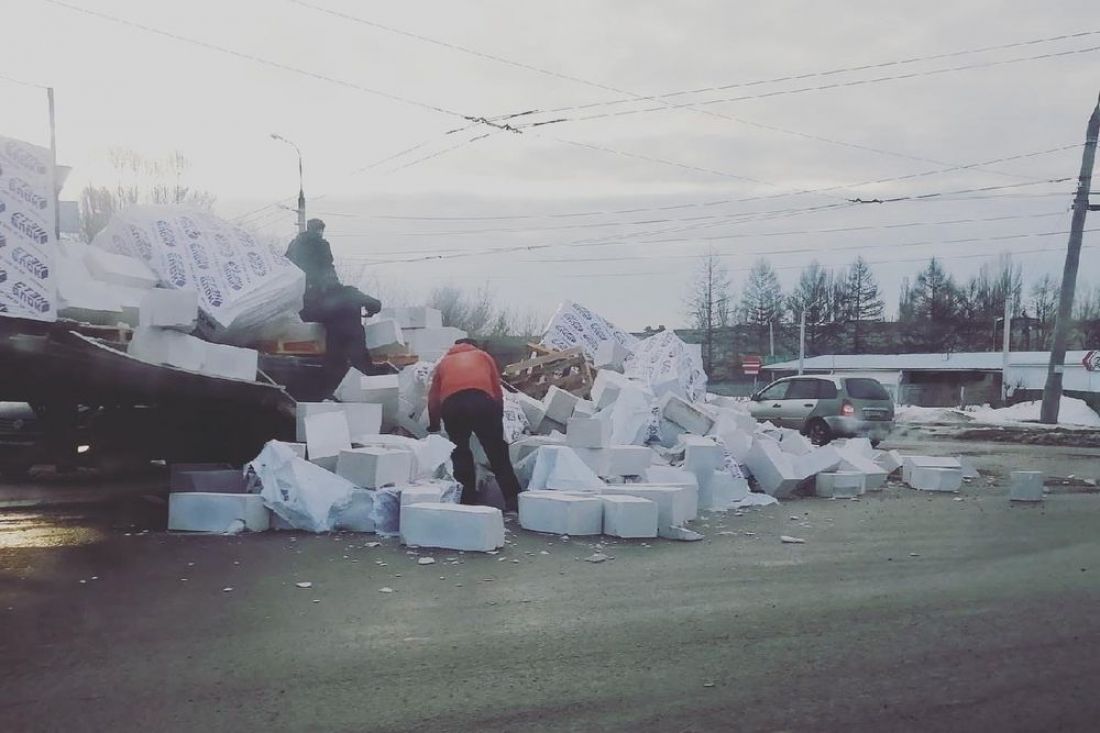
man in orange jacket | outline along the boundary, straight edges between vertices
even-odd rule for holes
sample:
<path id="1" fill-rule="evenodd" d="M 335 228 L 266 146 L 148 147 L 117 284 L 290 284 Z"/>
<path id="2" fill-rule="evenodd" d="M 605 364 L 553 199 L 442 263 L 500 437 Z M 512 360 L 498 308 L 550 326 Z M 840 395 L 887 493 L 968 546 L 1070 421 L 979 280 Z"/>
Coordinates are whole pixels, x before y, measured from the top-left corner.
<path id="1" fill-rule="evenodd" d="M 454 476 L 463 485 L 462 504 L 476 504 L 476 469 L 469 443 L 471 434 L 475 434 L 485 451 L 504 497 L 506 510 L 516 510 L 520 486 L 510 460 L 509 449 L 503 434 L 503 392 L 497 365 L 489 354 L 479 349 L 472 339 L 460 339 L 436 365 L 428 398 L 429 432 L 439 432 L 441 418 L 449 438 L 456 446 L 452 454 Z"/>

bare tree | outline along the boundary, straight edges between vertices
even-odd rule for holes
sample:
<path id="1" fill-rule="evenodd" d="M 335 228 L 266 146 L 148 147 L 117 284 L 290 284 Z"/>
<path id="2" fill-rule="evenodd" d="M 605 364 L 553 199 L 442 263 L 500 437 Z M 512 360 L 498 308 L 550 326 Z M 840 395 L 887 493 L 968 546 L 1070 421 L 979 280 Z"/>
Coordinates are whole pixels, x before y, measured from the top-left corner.
<path id="1" fill-rule="evenodd" d="M 107 224 L 113 214 L 130 205 L 143 204 L 180 204 L 206 209 L 211 209 L 216 199 L 212 193 L 190 187 L 186 182 L 189 162 L 178 150 L 160 159 L 148 158 L 135 151 L 122 148 L 113 148 L 108 152 L 116 180 L 114 186 L 99 186 L 91 184 L 85 187 L 81 197 L 81 232 L 89 242 Z"/>
<path id="2" fill-rule="evenodd" d="M 460 328 L 471 335 L 489 335 L 497 324 L 497 310 L 494 303 L 494 296 L 490 288 L 486 285 L 471 294 L 457 286 L 447 285 L 433 289 L 429 295 L 427 305 L 442 311 L 444 325 Z"/>
<path id="3" fill-rule="evenodd" d="M 788 298 L 788 307 L 795 316 L 800 317 L 805 312 L 807 335 L 809 339 L 811 352 L 815 349 L 818 330 L 824 324 L 831 320 L 831 293 L 830 276 L 821 266 L 817 260 L 813 261 L 803 269 L 797 286 Z"/>
<path id="4" fill-rule="evenodd" d="M 731 285 L 728 270 L 717 253 L 712 250 L 702 256 L 694 272 L 684 304 L 690 324 L 693 328 L 702 332 L 703 337 L 702 352 L 705 371 L 710 375 L 713 369 L 716 333 L 720 328 L 727 327 L 731 321 Z"/>

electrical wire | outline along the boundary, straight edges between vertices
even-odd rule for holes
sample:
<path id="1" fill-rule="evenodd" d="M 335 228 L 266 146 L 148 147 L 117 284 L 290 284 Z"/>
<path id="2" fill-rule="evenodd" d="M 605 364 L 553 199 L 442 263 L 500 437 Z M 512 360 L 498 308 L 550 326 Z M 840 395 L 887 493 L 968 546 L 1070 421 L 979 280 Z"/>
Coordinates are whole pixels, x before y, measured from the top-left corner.
<path id="1" fill-rule="evenodd" d="M 797 75 L 762 81 L 738 83 L 685 92 L 675 92 L 658 95 L 644 95 L 573 75 L 555 71 L 398 28 L 362 17 L 342 12 L 302 0 L 287 0 L 293 4 L 343 20 L 352 22 L 494 62 L 599 89 L 630 96 L 626 99 L 595 104 L 608 105 L 637 101 L 657 101 L 687 94 L 782 82 L 876 69 L 919 62 L 1079 38 L 1100 34 L 1100 30 L 1080 32 L 985 47 L 876 63 Z M 823 143 L 939 165 L 951 165 L 945 162 L 790 129 L 749 120 L 709 110 L 688 107 L 694 111 L 754 127 Z M 548 110 L 543 114 L 590 108 L 595 105 L 582 105 Z M 503 120 L 539 112 L 534 110 L 491 119 Z M 1021 177 L 1014 174 L 997 171 L 986 171 L 998 175 Z M 552 124 L 558 121 L 534 122 L 531 126 Z"/>
<path id="2" fill-rule="evenodd" d="M 653 107 L 572 117 L 564 117 L 540 123 L 544 125 L 553 123 L 576 122 L 622 117 L 673 109 L 692 108 L 754 100 L 812 92 L 860 86 L 898 80 L 917 78 L 973 69 L 986 68 L 1040 60 L 1044 60 L 1100 51 L 1100 45 L 1083 48 L 1010 59 L 1004 59 L 890 76 L 861 79 L 816 86 L 782 90 L 775 90 L 756 94 L 705 100 L 686 103 L 671 103 Z"/>
<path id="3" fill-rule="evenodd" d="M 509 125 L 496 123 L 483 117 L 474 116 L 429 103 L 369 87 L 347 80 L 308 70 L 278 61 L 198 39 L 193 38 L 99 11 L 70 4 L 61 0 L 42 0 L 52 5 L 92 17 L 186 43 L 274 68 L 407 105 L 498 128 L 519 132 Z"/>

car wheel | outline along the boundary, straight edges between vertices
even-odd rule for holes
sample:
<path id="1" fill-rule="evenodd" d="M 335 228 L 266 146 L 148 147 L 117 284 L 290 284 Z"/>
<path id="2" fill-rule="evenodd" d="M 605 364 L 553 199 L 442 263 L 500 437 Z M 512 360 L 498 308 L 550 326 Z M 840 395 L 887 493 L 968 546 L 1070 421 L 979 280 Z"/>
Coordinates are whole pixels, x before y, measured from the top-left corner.
<path id="1" fill-rule="evenodd" d="M 825 445 L 831 441 L 833 436 L 831 430 L 826 422 L 817 418 L 809 424 L 806 432 L 807 436 L 812 443 L 819 446 Z"/>

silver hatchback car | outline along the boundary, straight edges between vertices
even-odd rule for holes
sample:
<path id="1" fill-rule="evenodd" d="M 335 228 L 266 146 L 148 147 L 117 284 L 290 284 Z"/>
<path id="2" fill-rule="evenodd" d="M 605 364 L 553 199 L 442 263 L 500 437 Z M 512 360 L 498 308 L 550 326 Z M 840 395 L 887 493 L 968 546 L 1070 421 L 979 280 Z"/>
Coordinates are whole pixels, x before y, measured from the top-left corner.
<path id="1" fill-rule="evenodd" d="M 894 404 L 889 394 L 877 380 L 868 378 L 821 375 L 792 377 L 777 380 L 753 395 L 750 412 L 757 421 L 769 421 L 778 426 L 798 430 L 817 445 L 822 445 L 837 437 L 868 437 L 875 446 L 888 435 L 893 428 Z"/>

